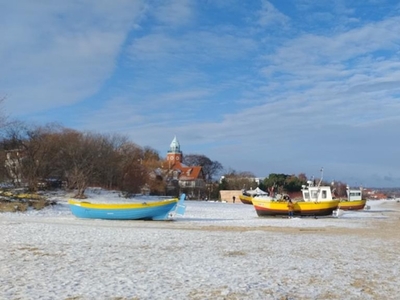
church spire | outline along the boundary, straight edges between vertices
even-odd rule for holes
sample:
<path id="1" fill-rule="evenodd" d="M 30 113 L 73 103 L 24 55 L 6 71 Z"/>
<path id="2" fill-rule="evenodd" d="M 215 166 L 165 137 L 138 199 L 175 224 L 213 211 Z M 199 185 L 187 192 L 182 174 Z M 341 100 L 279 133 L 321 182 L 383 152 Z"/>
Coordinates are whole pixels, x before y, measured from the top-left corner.
<path id="1" fill-rule="evenodd" d="M 180 150 L 180 146 L 179 142 L 176 137 L 176 135 L 170 145 L 170 150 L 169 152 L 178 153 L 182 152 Z"/>
<path id="2" fill-rule="evenodd" d="M 182 162 L 182 157 L 183 155 L 180 149 L 180 145 L 179 142 L 175 136 L 170 145 L 170 150 L 168 150 L 167 157 L 167 161 L 168 159 L 169 163 Z"/>

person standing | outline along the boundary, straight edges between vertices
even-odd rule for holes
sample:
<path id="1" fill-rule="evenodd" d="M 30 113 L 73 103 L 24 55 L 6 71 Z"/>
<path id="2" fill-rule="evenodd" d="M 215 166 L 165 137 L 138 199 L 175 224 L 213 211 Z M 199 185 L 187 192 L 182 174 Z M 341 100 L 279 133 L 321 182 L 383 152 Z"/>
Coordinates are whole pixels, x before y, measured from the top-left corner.
<path id="1" fill-rule="evenodd" d="M 287 206 L 288 208 L 288 218 L 293 218 L 294 210 L 294 205 L 291 199 L 289 198 Z"/>
<path id="2" fill-rule="evenodd" d="M 236 197 L 234 196 L 232 198 L 234 204 L 235 202 Z"/>

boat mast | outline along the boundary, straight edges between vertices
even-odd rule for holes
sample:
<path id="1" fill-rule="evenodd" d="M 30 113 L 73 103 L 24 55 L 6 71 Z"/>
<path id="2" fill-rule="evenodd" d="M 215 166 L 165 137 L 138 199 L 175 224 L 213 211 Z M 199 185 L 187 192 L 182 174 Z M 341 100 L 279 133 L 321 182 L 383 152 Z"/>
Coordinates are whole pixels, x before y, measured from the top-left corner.
<path id="1" fill-rule="evenodd" d="M 323 176 L 323 166 L 320 170 L 321 174 L 321 177 L 318 184 L 318 188 L 320 188 L 321 182 L 322 184 Z"/>
<path id="2" fill-rule="evenodd" d="M 318 202 L 320 197 L 321 189 L 320 187 L 323 179 L 323 167 L 321 167 L 320 172 L 321 172 L 321 176 L 317 186 L 317 197 L 316 202 Z"/>

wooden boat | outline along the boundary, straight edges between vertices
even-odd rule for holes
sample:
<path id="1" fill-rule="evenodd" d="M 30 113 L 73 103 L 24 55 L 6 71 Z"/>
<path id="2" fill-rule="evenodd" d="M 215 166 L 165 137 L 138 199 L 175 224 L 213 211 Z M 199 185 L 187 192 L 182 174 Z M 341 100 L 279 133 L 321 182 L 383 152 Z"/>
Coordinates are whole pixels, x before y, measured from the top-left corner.
<path id="1" fill-rule="evenodd" d="M 186 207 L 184 204 L 185 194 L 182 194 L 180 198 L 176 198 L 164 200 L 127 203 L 94 203 L 83 201 L 70 200 L 68 201 L 71 211 L 76 217 L 83 218 L 98 219 L 121 220 L 165 220 L 173 218 L 176 215 L 183 215 Z"/>
<path id="2" fill-rule="evenodd" d="M 256 189 L 252 190 L 247 190 L 243 189 L 241 195 L 239 195 L 239 198 L 242 203 L 252 205 L 252 201 L 253 197 L 263 195 L 268 195 L 268 193 L 264 191 L 257 187 Z"/>
<path id="3" fill-rule="evenodd" d="M 362 188 L 358 189 L 351 189 L 347 186 L 347 198 L 345 199 L 340 199 L 339 208 L 339 209 L 346 210 L 359 210 L 364 209 L 367 200 L 366 199 L 362 199 Z"/>

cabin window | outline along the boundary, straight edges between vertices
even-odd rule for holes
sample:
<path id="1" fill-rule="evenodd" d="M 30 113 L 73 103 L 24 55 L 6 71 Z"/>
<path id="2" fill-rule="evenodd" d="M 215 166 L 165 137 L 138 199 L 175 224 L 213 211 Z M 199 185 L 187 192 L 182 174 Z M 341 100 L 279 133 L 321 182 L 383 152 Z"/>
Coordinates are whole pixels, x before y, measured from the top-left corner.
<path id="1" fill-rule="evenodd" d="M 350 196 L 361 196 L 361 193 L 359 192 L 354 192 L 350 193 Z"/>
<path id="2" fill-rule="evenodd" d="M 315 191 L 312 192 L 312 197 L 313 199 L 317 199 L 317 192 Z"/>
<path id="3" fill-rule="evenodd" d="M 327 191 L 322 191 L 322 199 L 326 199 L 327 197 Z"/>
<path id="4" fill-rule="evenodd" d="M 304 192 L 304 199 L 309 199 L 310 196 L 308 192 Z"/>

